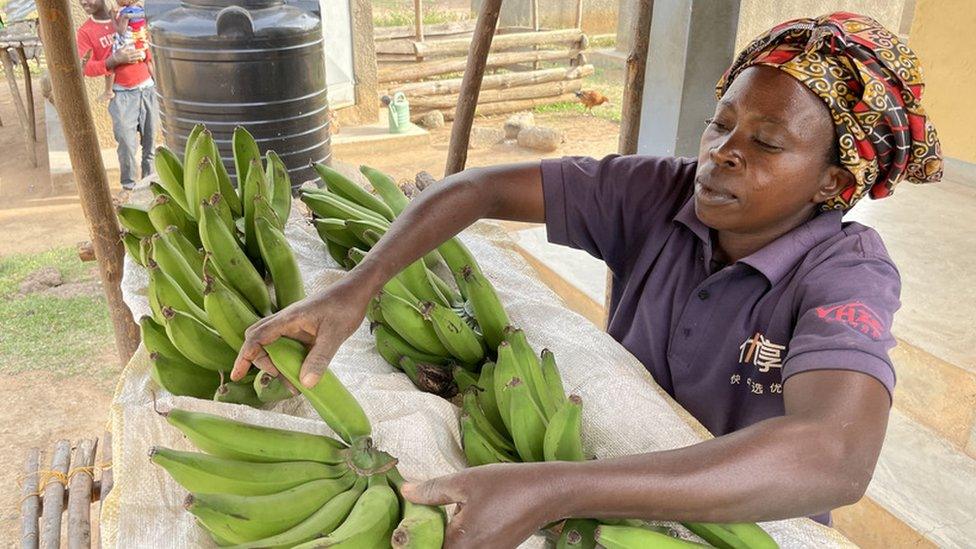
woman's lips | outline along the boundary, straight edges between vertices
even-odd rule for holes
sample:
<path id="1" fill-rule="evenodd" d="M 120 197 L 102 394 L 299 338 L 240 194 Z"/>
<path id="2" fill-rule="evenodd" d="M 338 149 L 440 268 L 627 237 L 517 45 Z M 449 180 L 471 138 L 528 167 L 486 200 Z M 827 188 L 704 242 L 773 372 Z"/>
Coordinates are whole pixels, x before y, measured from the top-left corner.
<path id="1" fill-rule="evenodd" d="M 723 191 L 702 183 L 699 181 L 695 181 L 695 195 L 699 203 L 710 206 L 720 206 L 730 204 L 736 201 L 737 197 L 733 194 Z"/>

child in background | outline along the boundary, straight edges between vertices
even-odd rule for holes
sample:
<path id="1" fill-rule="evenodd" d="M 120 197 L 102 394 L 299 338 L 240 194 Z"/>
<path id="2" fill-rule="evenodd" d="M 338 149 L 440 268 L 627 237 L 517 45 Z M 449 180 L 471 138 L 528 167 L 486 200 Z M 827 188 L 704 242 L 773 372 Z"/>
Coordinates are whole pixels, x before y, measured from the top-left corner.
<path id="1" fill-rule="evenodd" d="M 116 0 L 120 7 L 114 18 L 116 29 L 115 40 L 113 44 L 113 53 L 125 47 L 132 47 L 142 53 L 142 59 L 146 59 L 146 52 L 148 48 L 147 37 L 148 37 L 145 13 L 141 0 Z M 109 73 L 105 78 L 106 87 L 101 99 L 105 101 L 111 100 L 114 96 L 114 73 Z"/>

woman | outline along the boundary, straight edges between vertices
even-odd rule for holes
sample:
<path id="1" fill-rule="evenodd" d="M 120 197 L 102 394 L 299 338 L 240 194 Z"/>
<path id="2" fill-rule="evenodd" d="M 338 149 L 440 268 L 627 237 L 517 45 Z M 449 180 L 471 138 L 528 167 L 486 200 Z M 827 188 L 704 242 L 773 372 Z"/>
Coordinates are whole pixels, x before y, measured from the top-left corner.
<path id="1" fill-rule="evenodd" d="M 698 159 L 634 157 L 574 158 L 467 170 L 422 193 L 363 262 L 332 287 L 251 327 L 234 372 L 239 378 L 252 363 L 272 370 L 261 347 L 282 335 L 297 338 L 312 346 L 302 371 L 302 383 L 313 385 L 343 340 L 361 324 L 368 301 L 393 274 L 481 217 L 546 223 L 550 241 L 586 250 L 607 263 L 614 277 L 609 333 L 640 359 L 657 381 L 718 438 L 677 450 L 579 463 L 508 464 L 479 467 L 405 488 L 407 498 L 429 504 L 463 503 L 446 533 L 449 547 L 502 547 L 516 545 L 544 524 L 563 517 L 633 517 L 711 522 L 751 522 L 826 513 L 861 498 L 872 475 L 885 432 L 895 377 L 887 352 L 894 344 L 889 327 L 899 304 L 900 278 L 876 231 L 855 223 L 842 223 L 842 214 L 863 197 L 884 198 L 900 180 L 937 181 L 942 173 L 938 137 L 919 106 L 922 86 L 917 59 L 896 37 L 869 18 L 839 13 L 781 24 L 748 46 L 717 84 L 718 106 L 703 132 Z"/>

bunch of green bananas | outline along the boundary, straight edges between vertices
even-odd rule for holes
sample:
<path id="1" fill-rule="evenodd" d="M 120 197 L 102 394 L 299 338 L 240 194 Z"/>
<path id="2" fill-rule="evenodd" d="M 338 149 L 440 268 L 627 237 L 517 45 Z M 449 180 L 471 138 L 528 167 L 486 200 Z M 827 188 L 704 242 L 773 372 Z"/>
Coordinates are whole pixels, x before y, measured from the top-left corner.
<path id="1" fill-rule="evenodd" d="M 372 447 L 370 437 L 360 437 L 350 446 L 328 437 L 251 425 L 204 413 L 174 409 L 162 414 L 204 453 L 186 452 L 159 447 L 150 449 L 150 460 L 165 469 L 188 493 L 184 506 L 219 545 L 241 548 L 274 547 L 328 547 L 440 549 L 444 539 L 445 515 L 440 508 L 413 504 L 398 495 L 403 482 L 393 457 Z"/>
<path id="2" fill-rule="evenodd" d="M 231 369 L 246 329 L 260 318 L 305 297 L 303 282 L 296 261 L 282 231 L 291 208 L 291 184 L 285 165 L 273 151 L 268 151 L 264 164 L 254 138 L 244 128 L 237 128 L 232 138 L 239 188 L 235 190 L 211 133 L 200 124 L 190 133 L 182 159 L 164 146 L 157 149 L 155 160 L 158 181 L 149 185 L 155 197 L 149 206 L 125 205 L 118 208 L 118 217 L 123 228 L 122 239 L 129 256 L 149 270 L 148 298 L 152 315 L 140 319 L 143 340 L 153 362 L 152 376 L 159 385 L 174 394 L 258 406 L 292 396 L 277 377 L 250 375 L 239 381 L 224 383 L 223 375 Z"/>

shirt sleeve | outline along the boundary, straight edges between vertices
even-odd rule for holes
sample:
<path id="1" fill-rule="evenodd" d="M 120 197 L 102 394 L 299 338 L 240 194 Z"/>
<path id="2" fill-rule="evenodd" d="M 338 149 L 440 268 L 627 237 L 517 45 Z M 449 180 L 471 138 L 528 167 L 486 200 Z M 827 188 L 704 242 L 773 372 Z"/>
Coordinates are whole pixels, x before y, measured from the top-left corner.
<path id="1" fill-rule="evenodd" d="M 896 381 L 895 374 L 888 352 L 896 343 L 891 331 L 892 318 L 900 306 L 900 275 L 888 257 L 866 255 L 852 257 L 841 262 L 829 262 L 811 272 L 803 283 L 798 319 L 783 368 L 782 377 L 784 381 L 792 375 L 813 370 L 844 370 L 861 372 L 877 379 L 892 395 Z"/>
<path id="2" fill-rule="evenodd" d="M 611 155 L 601 159 L 578 157 L 542 160 L 542 175 L 547 233 L 550 242 L 583 250 L 606 263 L 613 272 L 619 274 L 636 254 L 629 253 L 639 249 L 648 238 L 660 233 L 662 227 L 667 225 L 688 194 L 695 169 L 695 163 L 684 159 L 643 156 L 627 156 Z"/>
<path id="3" fill-rule="evenodd" d="M 76 39 L 79 57 L 84 61 L 83 72 L 85 76 L 92 77 L 104 76 L 111 72 L 107 67 L 104 59 L 98 61 L 95 57 L 93 45 L 89 34 L 79 30 L 76 35 Z"/>

